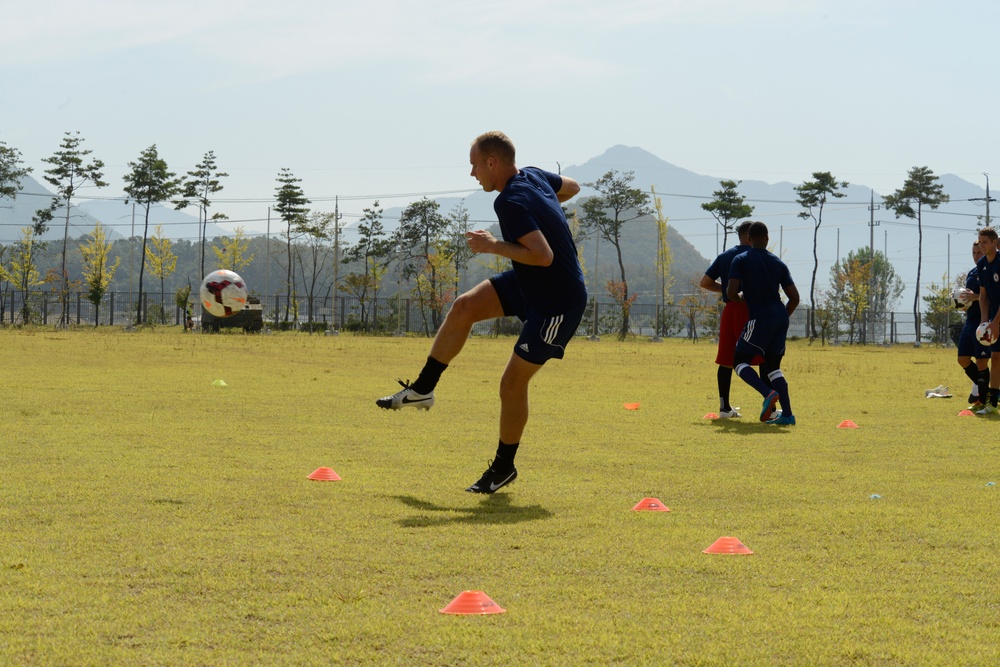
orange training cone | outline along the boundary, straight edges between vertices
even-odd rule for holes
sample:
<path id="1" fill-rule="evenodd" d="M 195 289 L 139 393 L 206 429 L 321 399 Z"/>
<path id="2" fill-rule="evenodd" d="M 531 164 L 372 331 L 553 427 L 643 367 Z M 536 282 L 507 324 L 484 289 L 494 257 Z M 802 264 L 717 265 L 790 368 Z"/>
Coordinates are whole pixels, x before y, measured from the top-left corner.
<path id="1" fill-rule="evenodd" d="M 967 409 L 964 409 L 958 413 L 958 416 L 974 416 L 973 412 Z"/>
<path id="2" fill-rule="evenodd" d="M 333 470 L 327 467 L 320 467 L 308 476 L 308 479 L 316 481 L 340 481 L 341 479 L 339 475 Z"/>
<path id="3" fill-rule="evenodd" d="M 850 420 L 843 420 L 838 426 L 838 428 L 859 428 L 857 424 Z"/>
<path id="4" fill-rule="evenodd" d="M 482 591 L 476 590 L 466 590 L 461 593 L 450 603 L 439 612 L 444 614 L 467 615 L 479 615 L 503 613 L 507 611 L 501 607 Z"/>
<path id="5" fill-rule="evenodd" d="M 623 406 L 626 410 L 638 410 L 640 406 L 640 403 L 636 402 L 637 403 L 624 403 Z"/>
<path id="6" fill-rule="evenodd" d="M 671 511 L 668 507 L 663 504 L 658 498 L 644 498 L 632 508 L 632 511 L 652 511 L 667 512 Z"/>
<path id="7" fill-rule="evenodd" d="M 706 414 L 703 418 L 704 419 L 709 419 L 713 420 L 719 418 L 718 414 L 714 413 L 715 412 L 711 412 Z"/>
<path id="8" fill-rule="evenodd" d="M 748 548 L 736 537 L 725 536 L 720 538 L 702 552 L 708 554 L 748 555 L 755 553 Z"/>

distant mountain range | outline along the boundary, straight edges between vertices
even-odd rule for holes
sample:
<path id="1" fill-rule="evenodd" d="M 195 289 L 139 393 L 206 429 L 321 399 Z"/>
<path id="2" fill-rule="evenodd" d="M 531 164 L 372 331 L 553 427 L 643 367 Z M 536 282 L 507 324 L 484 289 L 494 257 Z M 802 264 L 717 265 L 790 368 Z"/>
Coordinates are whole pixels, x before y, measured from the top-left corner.
<path id="1" fill-rule="evenodd" d="M 90 199 L 70 207 L 69 238 L 77 238 L 91 233 L 97 221 L 101 222 L 111 240 L 126 238 L 133 235 L 133 205 L 124 205 L 122 199 Z M 0 244 L 6 244 L 21 237 L 21 229 L 32 224 L 32 219 L 38 209 L 47 208 L 53 196 L 51 191 L 31 176 L 27 176 L 21 181 L 22 189 L 15 200 L 0 200 Z M 164 225 L 164 236 L 172 238 L 197 238 L 198 217 L 183 210 L 179 211 L 170 206 L 155 205 L 151 207 L 150 224 L 150 235 L 158 224 Z M 42 241 L 61 240 L 64 234 L 66 209 L 62 207 L 57 210 L 47 232 L 42 237 Z M 137 205 L 134 217 L 134 235 L 141 235 L 144 222 L 144 211 Z M 230 233 L 214 223 L 208 223 L 206 233 L 209 238 Z"/>

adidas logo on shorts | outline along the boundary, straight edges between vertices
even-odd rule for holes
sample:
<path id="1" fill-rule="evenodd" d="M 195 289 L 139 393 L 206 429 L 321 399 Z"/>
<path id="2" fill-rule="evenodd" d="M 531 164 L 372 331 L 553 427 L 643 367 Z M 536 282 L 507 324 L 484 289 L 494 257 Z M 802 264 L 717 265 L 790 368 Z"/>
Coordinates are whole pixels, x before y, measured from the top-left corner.
<path id="1" fill-rule="evenodd" d="M 518 348 L 526 352 L 529 352 L 529 348 L 527 343 L 523 343 L 518 346 Z"/>

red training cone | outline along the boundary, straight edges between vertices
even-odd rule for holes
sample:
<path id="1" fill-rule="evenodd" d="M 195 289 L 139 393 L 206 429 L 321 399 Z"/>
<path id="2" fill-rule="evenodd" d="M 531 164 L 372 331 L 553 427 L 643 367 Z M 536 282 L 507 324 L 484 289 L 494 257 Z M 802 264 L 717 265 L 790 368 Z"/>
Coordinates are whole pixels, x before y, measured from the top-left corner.
<path id="1" fill-rule="evenodd" d="M 713 420 L 719 418 L 718 414 L 714 413 L 715 412 L 711 412 L 706 414 L 703 418 L 704 419 L 709 419 Z"/>
<path id="2" fill-rule="evenodd" d="M 623 406 L 626 410 L 638 410 L 640 406 L 640 403 L 636 402 L 637 403 L 624 403 Z"/>
<path id="3" fill-rule="evenodd" d="M 736 537 L 725 536 L 719 538 L 711 545 L 706 549 L 702 553 L 711 554 L 746 555 L 752 555 L 753 551 L 748 548 Z"/>
<path id="4" fill-rule="evenodd" d="M 339 475 L 333 470 L 327 467 L 320 467 L 308 476 L 308 479 L 316 481 L 340 481 L 341 479 Z"/>
<path id="5" fill-rule="evenodd" d="M 466 590 L 461 593 L 450 603 L 444 608 L 438 611 L 444 614 L 467 615 L 479 615 L 503 613 L 507 611 L 498 605 L 487 595 L 483 591 L 475 590 Z"/>
<path id="6" fill-rule="evenodd" d="M 963 409 L 963 410 L 959 412 L 957 416 L 974 416 L 973 412 L 967 409 Z"/>
<path id="7" fill-rule="evenodd" d="M 850 420 L 843 420 L 838 426 L 838 428 L 859 428 L 857 424 Z"/>
<path id="8" fill-rule="evenodd" d="M 663 504 L 658 498 L 644 498 L 632 508 L 632 511 L 652 511 L 667 512 L 671 511 L 668 507 Z"/>

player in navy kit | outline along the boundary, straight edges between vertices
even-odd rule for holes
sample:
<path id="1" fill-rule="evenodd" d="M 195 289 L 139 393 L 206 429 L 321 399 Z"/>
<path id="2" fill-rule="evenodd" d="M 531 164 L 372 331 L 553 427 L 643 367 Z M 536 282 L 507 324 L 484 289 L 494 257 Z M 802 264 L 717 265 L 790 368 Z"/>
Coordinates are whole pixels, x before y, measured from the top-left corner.
<path id="1" fill-rule="evenodd" d="M 471 173 L 486 192 L 499 192 L 494 204 L 503 240 L 482 229 L 466 234 L 472 252 L 494 254 L 510 259 L 513 268 L 477 285 L 456 300 L 437 333 L 426 362 L 417 380 L 393 395 L 376 400 L 378 406 L 387 409 L 413 407 L 429 409 L 434 404 L 434 390 L 444 370 L 460 352 L 475 322 L 506 316 L 517 316 L 524 323 L 500 382 L 501 405 L 498 450 L 481 478 L 465 490 L 476 493 L 492 493 L 517 478 L 514 460 L 529 413 L 528 383 L 548 359 L 562 359 L 566 345 L 575 333 L 585 311 L 587 295 L 576 247 L 560 204 L 576 195 L 581 188 L 575 180 L 533 167 L 518 169 L 515 162 L 515 147 L 509 138 L 501 132 L 488 132 L 475 139 L 470 150 Z"/>
<path id="2" fill-rule="evenodd" d="M 767 251 L 768 231 L 764 222 L 754 222 L 749 229 L 750 250 L 734 258 L 731 265 L 727 293 L 731 300 L 745 299 L 750 317 L 736 346 L 735 371 L 745 382 L 757 390 L 764 398 L 759 420 L 774 425 L 795 425 L 796 421 L 792 411 L 787 384 L 779 365 L 785 352 L 785 343 L 790 316 L 797 306 L 800 298 L 786 265 L 778 257 Z M 771 381 L 771 389 L 766 385 L 750 364 L 755 354 L 764 357 L 762 371 Z M 775 405 L 780 399 L 782 415 L 770 420 Z M 779 286 L 789 298 L 787 304 L 781 301 Z"/>
<path id="3" fill-rule="evenodd" d="M 712 292 L 721 293 L 724 304 L 720 320 L 717 353 L 715 362 L 718 366 L 717 377 L 720 404 L 718 417 L 722 419 L 741 417 L 740 412 L 730 404 L 730 393 L 733 370 L 735 363 L 734 359 L 736 343 L 750 317 L 744 300 L 732 301 L 726 291 L 732 259 L 750 248 L 748 233 L 752 221 L 744 221 L 736 228 L 738 244 L 718 255 L 700 280 L 700 287 Z M 760 363 L 759 359 L 754 363 Z"/>
<path id="4" fill-rule="evenodd" d="M 980 287 L 979 300 L 981 322 L 989 322 L 992 343 L 989 347 L 990 353 L 990 368 L 989 397 L 979 397 L 986 405 L 975 414 L 988 415 L 997 412 L 998 397 L 1000 397 L 1000 342 L 998 342 L 998 331 L 1000 331 L 1000 320 L 996 315 L 1000 309 L 1000 254 L 997 249 L 998 237 L 997 232 L 989 226 L 979 230 L 978 237 L 979 245 L 983 255 L 977 263 L 977 275 Z"/>
<path id="5" fill-rule="evenodd" d="M 978 239 L 973 243 L 972 256 L 977 265 L 966 274 L 965 291 L 961 305 L 966 306 L 966 318 L 957 343 L 957 361 L 974 384 L 975 392 L 969 396 L 970 409 L 982 409 L 988 401 L 989 387 L 989 375 L 988 364 L 990 353 L 988 348 L 979 343 L 976 337 L 976 330 L 982 320 L 979 304 L 980 286 L 978 276 L 978 262 L 983 255 Z"/>

